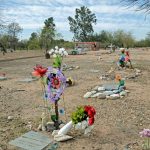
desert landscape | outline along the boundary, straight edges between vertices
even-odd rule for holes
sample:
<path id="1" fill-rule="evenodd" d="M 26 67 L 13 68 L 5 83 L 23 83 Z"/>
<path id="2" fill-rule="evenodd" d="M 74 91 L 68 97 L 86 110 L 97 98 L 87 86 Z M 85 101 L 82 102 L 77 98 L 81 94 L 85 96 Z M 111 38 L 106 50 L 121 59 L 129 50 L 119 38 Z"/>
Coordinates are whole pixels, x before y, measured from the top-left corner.
<path id="1" fill-rule="evenodd" d="M 63 72 L 66 77 L 72 77 L 75 82 L 75 86 L 67 87 L 64 92 L 64 98 L 65 106 L 62 100 L 59 103 L 59 107 L 65 107 L 66 116 L 64 115 L 60 115 L 60 119 L 66 124 L 70 120 L 71 113 L 80 105 L 90 105 L 94 107 L 96 111 L 96 115 L 95 119 L 94 128 L 89 136 L 71 130 L 70 134 L 74 139 L 67 141 L 58 143 L 58 150 L 84 150 L 82 149 L 91 150 L 142 150 L 143 137 L 142 139 L 139 134 L 144 128 L 150 128 L 150 102 L 149 104 L 150 90 L 150 48 L 135 48 L 130 49 L 132 64 L 134 69 L 125 69 L 117 70 L 117 63 L 119 55 L 119 51 L 110 54 L 105 51 L 107 50 L 89 51 L 84 55 L 69 55 L 63 59 L 63 64 L 70 66 L 78 66 L 78 69 L 66 70 Z M 0 52 L 0 75 L 5 74 L 6 80 L 0 81 L 0 146 L 0 150 L 16 150 L 17 148 L 10 145 L 8 142 L 31 130 L 37 131 L 37 129 L 40 121 L 40 117 L 43 110 L 42 108 L 43 102 L 40 84 L 38 80 L 31 82 L 19 82 L 24 79 L 30 78 L 33 68 L 36 64 L 40 64 L 45 67 L 52 66 L 53 58 L 45 59 L 43 51 L 17 51 L 12 53 L 8 53 L 4 56 Z M 115 74 L 120 74 L 125 79 L 126 87 L 129 92 L 127 96 L 119 99 L 113 100 L 93 98 L 83 98 L 84 94 L 98 85 L 101 85 L 105 83 L 112 83 L 116 82 L 114 79 Z M 107 74 L 112 67 L 114 71 L 110 73 L 110 79 L 106 80 L 100 79 L 101 76 Z M 53 139 L 50 132 L 38 131 L 49 136 L 52 141 Z M 134 76 L 136 67 L 141 72 L 139 76 Z"/>

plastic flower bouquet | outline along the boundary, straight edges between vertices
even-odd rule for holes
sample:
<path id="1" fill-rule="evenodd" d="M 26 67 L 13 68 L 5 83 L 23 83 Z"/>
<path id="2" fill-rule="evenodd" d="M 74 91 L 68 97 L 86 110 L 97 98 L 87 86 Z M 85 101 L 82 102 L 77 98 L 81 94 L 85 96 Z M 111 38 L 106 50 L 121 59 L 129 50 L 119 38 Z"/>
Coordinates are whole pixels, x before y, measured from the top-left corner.
<path id="1" fill-rule="evenodd" d="M 142 137 L 146 138 L 145 139 L 145 141 L 143 145 L 142 144 L 143 150 L 150 150 L 150 129 L 145 129 L 139 133 L 141 136 Z"/>
<path id="2" fill-rule="evenodd" d="M 50 55 L 53 55 L 54 59 L 53 63 L 53 67 L 57 68 L 61 68 L 62 61 L 63 57 L 68 55 L 67 51 L 63 48 L 58 48 L 58 46 L 55 46 L 55 49 L 51 49 L 49 52 Z"/>
<path id="3" fill-rule="evenodd" d="M 89 106 L 80 106 L 79 108 L 78 106 L 76 111 L 72 113 L 71 118 L 74 125 L 75 129 L 80 130 L 85 130 L 84 133 L 86 134 L 90 132 L 91 132 L 92 128 L 93 130 L 93 125 L 95 120 L 94 117 L 96 113 L 95 109 L 93 108 L 95 107 Z"/>
<path id="4" fill-rule="evenodd" d="M 78 106 L 76 111 L 72 113 L 71 117 L 71 121 L 69 122 L 59 130 L 58 135 L 65 135 L 70 131 L 73 126 L 74 126 L 76 130 L 84 130 L 84 134 L 86 134 L 90 132 L 91 132 L 91 131 L 93 128 L 94 121 L 94 117 L 96 113 L 95 109 L 91 106 L 80 106 L 79 108 Z"/>

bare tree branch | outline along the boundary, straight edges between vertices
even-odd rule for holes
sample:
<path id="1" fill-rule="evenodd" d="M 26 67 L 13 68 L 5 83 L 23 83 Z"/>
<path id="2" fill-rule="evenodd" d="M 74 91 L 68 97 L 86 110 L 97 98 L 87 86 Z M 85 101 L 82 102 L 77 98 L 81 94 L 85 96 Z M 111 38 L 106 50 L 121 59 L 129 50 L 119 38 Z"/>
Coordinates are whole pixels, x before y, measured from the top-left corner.
<path id="1" fill-rule="evenodd" d="M 136 11 L 143 11 L 147 14 L 150 14 L 150 0 L 121 0 L 121 2 L 124 6 L 129 7 L 134 7 L 135 6 L 136 7 Z"/>

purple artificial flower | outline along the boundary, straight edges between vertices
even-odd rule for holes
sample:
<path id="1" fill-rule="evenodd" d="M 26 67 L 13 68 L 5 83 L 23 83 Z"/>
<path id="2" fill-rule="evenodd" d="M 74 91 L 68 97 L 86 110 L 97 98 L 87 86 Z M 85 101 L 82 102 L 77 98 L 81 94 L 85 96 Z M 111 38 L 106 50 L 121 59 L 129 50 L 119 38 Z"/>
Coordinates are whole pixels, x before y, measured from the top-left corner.
<path id="1" fill-rule="evenodd" d="M 145 129 L 139 133 L 141 136 L 142 137 L 150 137 L 150 129 Z"/>
<path id="2" fill-rule="evenodd" d="M 64 91 L 64 90 L 66 86 L 66 78 L 62 72 L 61 70 L 55 68 L 55 69 L 51 67 L 49 67 L 47 72 L 48 82 L 48 98 L 54 102 L 58 100 Z M 54 88 L 53 84 L 53 80 L 56 78 L 59 80 L 60 84 L 59 88 Z"/>

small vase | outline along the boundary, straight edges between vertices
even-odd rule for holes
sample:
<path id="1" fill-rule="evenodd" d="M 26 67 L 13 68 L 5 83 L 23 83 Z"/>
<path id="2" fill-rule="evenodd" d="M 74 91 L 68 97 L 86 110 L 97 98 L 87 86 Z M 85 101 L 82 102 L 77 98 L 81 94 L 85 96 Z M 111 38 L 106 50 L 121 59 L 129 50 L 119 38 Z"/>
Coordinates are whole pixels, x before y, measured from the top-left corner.
<path id="1" fill-rule="evenodd" d="M 69 122 L 59 130 L 58 135 L 65 135 L 69 132 L 73 125 L 72 121 Z"/>

